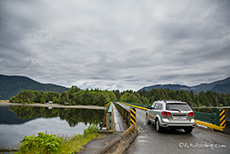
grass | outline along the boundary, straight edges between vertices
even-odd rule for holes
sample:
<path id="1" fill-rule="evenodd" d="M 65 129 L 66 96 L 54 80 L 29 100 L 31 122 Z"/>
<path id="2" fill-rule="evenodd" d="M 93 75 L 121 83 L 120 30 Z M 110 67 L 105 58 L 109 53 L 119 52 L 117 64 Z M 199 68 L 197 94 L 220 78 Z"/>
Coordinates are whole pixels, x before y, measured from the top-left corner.
<path id="1" fill-rule="evenodd" d="M 82 135 L 75 135 L 71 138 L 65 137 L 67 138 L 60 138 L 62 139 L 62 143 L 58 146 L 58 150 L 54 152 L 56 153 L 54 154 L 71 154 L 79 152 L 81 150 L 85 150 L 82 147 L 88 143 L 90 141 L 97 138 L 100 138 L 98 132 L 98 126 L 94 125 L 92 125 L 87 128 L 87 129 L 84 130 L 84 134 Z M 28 154 L 32 152 L 32 153 L 36 153 L 38 154 L 40 153 L 40 149 L 34 149 L 32 146 L 32 148 L 27 150 L 26 153 L 24 150 L 23 152 L 19 150 L 17 153 L 17 154 L 28 153 Z M 48 154 L 48 152 L 46 153 Z"/>
<path id="2" fill-rule="evenodd" d="M 92 134 L 82 135 L 77 135 L 72 138 L 68 141 L 63 143 L 60 145 L 60 149 L 57 152 L 57 154 L 72 153 L 76 153 L 80 151 L 81 150 L 83 150 L 82 146 L 83 146 L 89 142 L 90 141 L 97 138 L 98 137 L 98 133 L 90 133 Z"/>
<path id="3" fill-rule="evenodd" d="M 0 102 L 9 102 L 9 100 L 0 100 Z"/>

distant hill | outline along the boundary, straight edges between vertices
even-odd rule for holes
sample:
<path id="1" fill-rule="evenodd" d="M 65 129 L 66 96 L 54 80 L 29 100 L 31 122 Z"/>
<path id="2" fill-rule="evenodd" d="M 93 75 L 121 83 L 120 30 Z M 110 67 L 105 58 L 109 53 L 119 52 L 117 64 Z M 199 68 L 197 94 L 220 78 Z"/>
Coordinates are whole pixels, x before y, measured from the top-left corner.
<path id="1" fill-rule="evenodd" d="M 200 93 L 198 92 L 203 91 L 205 92 L 209 90 L 216 92 L 223 93 L 230 93 L 230 77 L 227 78 L 223 80 L 216 81 L 211 83 L 204 83 L 196 86 L 190 87 L 195 93 Z"/>
<path id="2" fill-rule="evenodd" d="M 3 99 L 8 99 L 13 96 L 17 95 L 20 91 L 25 90 L 32 90 L 43 91 L 45 92 L 50 91 L 62 93 L 64 91 L 68 91 L 68 88 L 65 87 L 52 84 L 43 84 L 33 80 L 27 77 L 21 76 L 12 76 L 0 75 L 0 99 L 5 100 Z"/>
<path id="3" fill-rule="evenodd" d="M 146 90 L 148 91 L 152 89 L 165 89 L 176 90 L 180 90 L 191 91 L 191 90 L 195 93 L 200 93 L 198 92 L 203 91 L 205 92 L 209 90 L 214 92 L 223 93 L 230 93 L 230 77 L 228 77 L 228 78 L 210 83 L 203 83 L 196 86 L 188 87 L 190 86 L 176 84 L 172 84 L 156 85 L 146 87 L 139 89 L 142 90 Z"/>
<path id="4" fill-rule="evenodd" d="M 156 85 L 145 87 L 139 90 L 145 90 L 150 91 L 152 89 L 165 89 L 176 90 L 180 90 L 191 91 L 191 90 L 188 86 L 176 84 L 167 84 L 163 85 L 157 84 L 159 85 Z"/>
<path id="5" fill-rule="evenodd" d="M 219 93 L 230 93 L 230 83 L 226 83 L 226 84 L 217 85 L 213 88 L 212 88 L 211 92 L 212 91 Z"/>

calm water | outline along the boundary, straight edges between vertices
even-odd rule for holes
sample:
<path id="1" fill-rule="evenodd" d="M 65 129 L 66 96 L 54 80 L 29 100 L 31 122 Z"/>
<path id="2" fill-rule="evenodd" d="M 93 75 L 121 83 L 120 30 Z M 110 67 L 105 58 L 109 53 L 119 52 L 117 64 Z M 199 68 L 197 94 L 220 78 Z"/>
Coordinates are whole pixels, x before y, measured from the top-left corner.
<path id="1" fill-rule="evenodd" d="M 27 136 L 36 135 L 39 132 L 46 132 L 50 134 L 55 134 L 59 136 L 67 137 L 67 136 L 71 137 L 75 134 L 82 134 L 84 129 L 85 129 L 91 124 L 99 124 L 102 119 L 104 114 L 104 110 L 82 109 L 67 109 L 55 108 L 51 109 L 40 107 L 16 106 L 5 106 L 0 108 L 0 147 L 8 148 L 11 147 L 17 148 L 20 142 L 26 134 Z"/>

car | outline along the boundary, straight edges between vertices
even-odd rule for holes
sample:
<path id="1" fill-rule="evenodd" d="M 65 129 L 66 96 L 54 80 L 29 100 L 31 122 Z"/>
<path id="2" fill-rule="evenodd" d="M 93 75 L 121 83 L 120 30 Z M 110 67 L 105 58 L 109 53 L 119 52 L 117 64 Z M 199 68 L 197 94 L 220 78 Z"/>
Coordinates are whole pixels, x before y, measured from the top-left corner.
<path id="1" fill-rule="evenodd" d="M 151 124 L 151 123 L 155 124 L 155 128 L 157 132 L 161 132 L 167 128 L 170 129 L 184 129 L 185 133 L 191 133 L 193 129 L 195 126 L 194 113 L 193 111 L 188 104 L 188 103 L 180 101 L 172 100 L 161 100 L 159 101 L 155 101 L 150 108 L 149 106 L 146 112 L 146 122 L 147 124 Z"/>

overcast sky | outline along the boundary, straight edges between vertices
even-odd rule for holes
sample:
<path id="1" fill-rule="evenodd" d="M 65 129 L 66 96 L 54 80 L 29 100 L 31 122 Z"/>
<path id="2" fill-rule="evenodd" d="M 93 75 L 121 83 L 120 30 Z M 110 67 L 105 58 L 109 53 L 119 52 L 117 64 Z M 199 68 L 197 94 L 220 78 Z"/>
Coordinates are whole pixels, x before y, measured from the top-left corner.
<path id="1" fill-rule="evenodd" d="M 75 85 L 83 89 L 90 88 L 96 88 L 112 90 L 117 89 L 123 90 L 130 89 L 137 90 L 145 86 L 157 84 L 176 83 L 191 86 L 202 83 L 206 83 L 225 78 L 230 76 L 230 0 L 118 0 L 0 0 L 0 74 L 9 75 L 20 75 L 27 76 L 37 81 L 44 83 L 50 83 L 62 85 L 68 87 Z"/>

